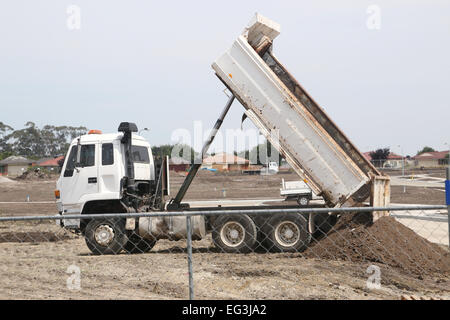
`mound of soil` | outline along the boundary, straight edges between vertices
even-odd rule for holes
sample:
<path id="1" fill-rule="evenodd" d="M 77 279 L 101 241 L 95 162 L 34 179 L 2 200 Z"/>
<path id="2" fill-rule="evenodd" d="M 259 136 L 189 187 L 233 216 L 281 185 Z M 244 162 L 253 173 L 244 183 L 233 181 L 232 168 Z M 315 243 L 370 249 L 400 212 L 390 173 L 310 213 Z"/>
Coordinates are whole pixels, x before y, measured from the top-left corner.
<path id="1" fill-rule="evenodd" d="M 372 223 L 372 213 L 348 213 L 341 216 L 336 224 L 326 236 L 321 240 L 314 241 L 303 254 L 308 257 L 336 260 L 345 260 L 355 262 L 370 262 L 384 264 L 391 267 L 401 269 L 409 273 L 418 275 L 438 273 L 450 274 L 450 255 L 447 251 L 423 238 L 413 231 L 397 221 L 392 217 L 383 217 Z"/>
<path id="2" fill-rule="evenodd" d="M 29 170 L 31 171 L 26 171 L 21 175 L 15 178 L 18 180 L 24 180 L 28 181 L 39 180 L 46 180 L 53 179 L 55 176 L 51 174 L 40 171 L 33 171 Z"/>

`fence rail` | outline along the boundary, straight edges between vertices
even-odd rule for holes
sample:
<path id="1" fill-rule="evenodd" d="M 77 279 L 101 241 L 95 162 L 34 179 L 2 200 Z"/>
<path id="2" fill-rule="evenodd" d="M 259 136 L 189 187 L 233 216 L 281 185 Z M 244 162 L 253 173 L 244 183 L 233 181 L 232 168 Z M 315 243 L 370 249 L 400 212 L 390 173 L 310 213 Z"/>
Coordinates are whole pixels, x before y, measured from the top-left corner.
<path id="1" fill-rule="evenodd" d="M 412 206 L 378 207 L 357 207 L 335 208 L 302 208 L 280 209 L 256 209 L 216 210 L 200 210 L 178 211 L 145 212 L 135 213 L 110 213 L 88 214 L 43 215 L 41 216 L 8 216 L 0 217 L 0 221 L 48 220 L 86 219 L 114 218 L 130 218 L 151 217 L 174 216 L 186 216 L 209 215 L 238 214 L 260 214 L 283 213 L 346 213 L 363 212 L 386 211 L 412 211 L 421 210 L 425 211 L 430 210 L 447 210 L 447 205 L 420 205 Z"/>

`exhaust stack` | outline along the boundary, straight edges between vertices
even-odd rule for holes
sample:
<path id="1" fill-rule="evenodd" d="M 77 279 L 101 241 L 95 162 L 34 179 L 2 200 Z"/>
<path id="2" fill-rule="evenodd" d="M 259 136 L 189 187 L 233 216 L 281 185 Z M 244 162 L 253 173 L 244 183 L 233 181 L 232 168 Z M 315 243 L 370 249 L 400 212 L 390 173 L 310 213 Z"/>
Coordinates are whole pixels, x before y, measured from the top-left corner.
<path id="1" fill-rule="evenodd" d="M 117 131 L 125 133 L 124 134 L 120 142 L 125 145 L 125 150 L 126 172 L 126 185 L 128 192 L 134 192 L 134 178 L 135 180 L 134 165 L 132 155 L 132 132 L 138 132 L 138 129 L 135 123 L 127 122 L 121 122 Z"/>

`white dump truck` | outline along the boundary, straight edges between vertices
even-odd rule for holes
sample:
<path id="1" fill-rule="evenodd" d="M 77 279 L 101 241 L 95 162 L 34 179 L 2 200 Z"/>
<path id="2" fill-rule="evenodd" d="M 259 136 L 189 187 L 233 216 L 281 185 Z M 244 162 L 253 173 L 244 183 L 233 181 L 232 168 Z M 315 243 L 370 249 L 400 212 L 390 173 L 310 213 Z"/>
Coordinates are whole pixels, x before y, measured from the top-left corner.
<path id="1" fill-rule="evenodd" d="M 219 78 L 233 94 L 228 101 L 201 152 L 201 158 L 205 155 L 235 98 L 244 106 L 246 115 L 285 158 L 301 179 L 305 181 L 315 194 L 322 196 L 327 207 L 358 206 L 369 197 L 373 206 L 384 206 L 389 204 L 389 179 L 381 175 L 340 130 L 277 59 L 272 52 L 272 43 L 281 30 L 278 24 L 257 14 L 242 35 L 238 37 L 231 47 L 213 63 L 213 68 Z M 95 130 L 72 141 L 55 192 L 60 215 L 82 214 L 187 211 L 194 209 L 182 201 L 201 164 L 201 160 L 194 163 L 175 197 L 170 199 L 169 188 L 168 161 L 153 156 L 148 141 L 136 134 L 138 128 L 133 123 L 122 122 L 117 133 L 103 134 Z M 335 221 L 334 217 L 306 214 L 228 214 L 192 216 L 193 239 L 201 239 L 211 232 L 214 244 L 225 252 L 248 252 L 260 245 L 275 251 L 298 251 L 306 248 L 316 228 L 320 227 L 316 221 Z M 166 216 L 119 219 L 60 219 L 62 226 L 80 233 L 84 236 L 91 251 L 97 254 L 115 254 L 124 250 L 130 252 L 147 252 L 160 239 L 178 240 L 187 237 L 186 220 L 183 216 Z M 228 208 L 215 207 L 202 210 L 223 210 Z"/>

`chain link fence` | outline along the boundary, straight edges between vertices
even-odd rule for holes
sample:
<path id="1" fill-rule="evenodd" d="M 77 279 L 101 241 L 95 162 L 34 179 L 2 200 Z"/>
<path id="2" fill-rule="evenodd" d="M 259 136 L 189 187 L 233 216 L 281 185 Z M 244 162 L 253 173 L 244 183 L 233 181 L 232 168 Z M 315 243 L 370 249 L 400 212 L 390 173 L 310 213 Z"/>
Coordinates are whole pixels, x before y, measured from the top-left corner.
<path id="1" fill-rule="evenodd" d="M 331 209 L 324 208 L 199 211 L 162 213 L 112 214 L 57 216 L 0 216 L 0 235 L 1 275 L 0 298 L 41 299 L 51 298 L 104 299 L 321 299 L 397 298 L 415 295 L 433 298 L 450 298 L 449 281 L 450 266 L 447 206 L 399 206 L 388 208 L 353 208 Z"/>

